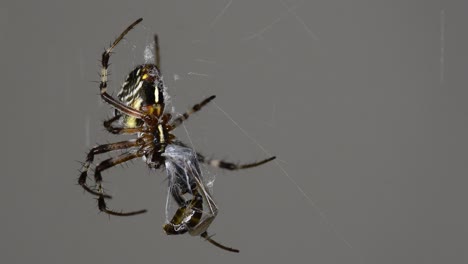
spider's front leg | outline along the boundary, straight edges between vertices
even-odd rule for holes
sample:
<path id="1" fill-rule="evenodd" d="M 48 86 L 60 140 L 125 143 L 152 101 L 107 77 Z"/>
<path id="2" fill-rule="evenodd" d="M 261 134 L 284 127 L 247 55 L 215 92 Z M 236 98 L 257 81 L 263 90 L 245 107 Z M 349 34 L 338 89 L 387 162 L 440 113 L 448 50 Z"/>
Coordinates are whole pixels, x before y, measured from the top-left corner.
<path id="1" fill-rule="evenodd" d="M 113 50 L 119 42 L 123 39 L 126 34 L 138 24 L 142 21 L 142 17 L 133 23 L 124 30 L 117 39 L 113 42 L 111 46 L 105 50 L 102 54 L 101 62 L 101 66 L 102 66 L 100 75 L 101 79 L 99 84 L 101 98 L 106 102 L 121 112 L 132 117 L 143 119 L 150 119 L 154 122 L 154 118 L 152 118 L 145 113 L 141 111 L 128 106 L 117 100 L 107 93 L 108 73 L 109 62 L 110 56 Z"/>

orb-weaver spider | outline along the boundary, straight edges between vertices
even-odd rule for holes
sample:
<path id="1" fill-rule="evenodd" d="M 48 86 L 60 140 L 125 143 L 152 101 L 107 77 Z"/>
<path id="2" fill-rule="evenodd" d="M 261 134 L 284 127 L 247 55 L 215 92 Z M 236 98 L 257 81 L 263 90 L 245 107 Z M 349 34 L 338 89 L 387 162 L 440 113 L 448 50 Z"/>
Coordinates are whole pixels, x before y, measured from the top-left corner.
<path id="1" fill-rule="evenodd" d="M 155 64 L 140 64 L 128 75 L 116 99 L 107 93 L 109 59 L 113 50 L 129 31 L 143 20 L 140 18 L 127 27 L 102 54 L 100 80 L 99 88 L 101 98 L 115 109 L 115 116 L 104 122 L 104 127 L 112 134 L 130 134 L 137 135 L 136 139 L 101 145 L 92 148 L 88 153 L 78 180 L 79 184 L 88 192 L 96 196 L 99 210 L 110 215 L 123 216 L 130 216 L 145 213 L 146 210 L 123 212 L 108 209 L 106 200 L 112 197 L 104 192 L 101 172 L 114 166 L 136 158 L 143 158 L 149 167 L 157 169 L 164 165 L 169 179 L 169 188 L 168 197 L 176 202 L 178 208 L 172 217 L 168 214 L 166 223 L 163 228 L 167 235 L 188 233 L 192 235 L 199 235 L 218 247 L 233 252 L 238 252 L 238 250 L 221 245 L 208 236 L 207 229 L 217 214 L 217 208 L 209 191 L 199 166 L 201 162 L 212 166 L 230 170 L 235 170 L 255 167 L 271 161 L 274 157 L 257 162 L 242 165 L 224 161 L 207 159 L 201 154 L 186 146 L 173 135 L 172 131 L 183 123 L 192 114 L 198 111 L 216 97 L 210 96 L 194 106 L 182 115 L 175 118 L 165 110 L 164 86 L 160 69 L 160 59 L 158 38 L 155 34 Z M 90 187 L 87 183 L 88 173 L 96 155 L 116 150 L 125 150 L 122 154 L 104 160 L 95 166 L 94 175 L 95 187 Z"/>

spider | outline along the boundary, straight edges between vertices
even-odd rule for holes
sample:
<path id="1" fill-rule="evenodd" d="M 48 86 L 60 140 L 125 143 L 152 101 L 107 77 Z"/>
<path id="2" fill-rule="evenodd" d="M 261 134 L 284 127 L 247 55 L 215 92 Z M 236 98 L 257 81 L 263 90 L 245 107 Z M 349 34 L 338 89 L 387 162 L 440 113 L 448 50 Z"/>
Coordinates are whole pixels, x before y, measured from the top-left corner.
<path id="1" fill-rule="evenodd" d="M 136 158 L 142 158 L 150 168 L 156 169 L 164 167 L 169 179 L 169 187 L 168 198 L 176 202 L 178 208 L 172 217 L 167 216 L 167 221 L 163 228 L 167 235 L 188 233 L 192 235 L 199 235 L 216 246 L 232 252 L 240 252 L 236 249 L 221 245 L 208 236 L 207 229 L 217 214 L 217 208 L 203 178 L 203 174 L 199 167 L 203 163 L 211 166 L 229 170 L 237 170 L 255 167 L 276 159 L 272 157 L 261 161 L 247 164 L 241 164 L 206 158 L 175 138 L 172 132 L 194 113 L 199 111 L 207 104 L 214 99 L 214 95 L 206 98 L 181 115 L 175 118 L 165 110 L 164 86 L 161 73 L 158 35 L 154 35 L 155 47 L 155 64 L 143 64 L 138 66 L 128 74 L 116 99 L 107 93 L 109 60 L 113 50 L 126 34 L 143 20 L 140 18 L 127 27 L 102 54 L 99 90 L 101 98 L 115 109 L 114 116 L 108 120 L 104 121 L 104 126 L 109 133 L 116 134 L 127 134 L 136 135 L 135 139 L 100 145 L 93 147 L 88 153 L 78 180 L 79 185 L 86 191 L 97 197 L 98 209 L 110 215 L 121 216 L 130 216 L 145 213 L 146 209 L 126 212 L 109 209 L 105 201 L 112 197 L 104 192 L 102 175 L 103 171 Z M 95 166 L 94 173 L 95 187 L 87 184 L 88 173 L 96 155 L 110 152 L 123 149 L 123 154 L 103 160 Z"/>

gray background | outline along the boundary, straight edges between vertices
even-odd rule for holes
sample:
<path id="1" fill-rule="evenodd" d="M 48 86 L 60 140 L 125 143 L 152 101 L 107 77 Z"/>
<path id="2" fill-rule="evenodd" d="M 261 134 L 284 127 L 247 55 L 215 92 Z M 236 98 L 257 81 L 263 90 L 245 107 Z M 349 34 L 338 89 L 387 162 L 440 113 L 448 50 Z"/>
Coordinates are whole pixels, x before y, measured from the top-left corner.
<path id="1" fill-rule="evenodd" d="M 468 123 L 467 1 L 352 1 L 346 0 L 168 1 L 72 1 L 21 1 L 0 3 L 2 152 L 0 263 L 226 263 L 466 263 L 468 259 L 467 169 Z M 123 139 L 104 132 L 100 122 L 111 115 L 110 107 L 100 102 L 97 86 L 100 54 L 123 29 L 138 17 L 144 17 L 143 24 L 129 34 L 111 59 L 111 87 L 118 89 L 125 75 L 136 65 L 143 62 L 143 51 L 156 31 L 160 35 L 163 70 L 175 110 L 181 112 L 208 95 L 217 94 L 216 101 L 187 122 L 186 127 L 196 149 L 210 156 L 245 162 L 263 159 L 270 153 L 278 156 L 278 162 L 240 172 L 210 171 L 217 175 L 214 194 L 221 211 L 210 230 L 218 241 L 241 250 L 240 255 L 225 252 L 196 237 L 183 236 L 167 237 L 162 230 L 166 185 L 164 173 L 149 171 L 141 160 L 104 172 L 106 188 L 115 197 L 108 205 L 116 209 L 149 209 L 148 214 L 127 218 L 110 217 L 98 212 L 95 200 L 76 186 L 78 170 L 87 150 L 96 143 L 114 142 Z M 181 127 L 176 135 L 188 139 Z M 238 128 L 223 112 L 227 113 L 242 129 Z"/>

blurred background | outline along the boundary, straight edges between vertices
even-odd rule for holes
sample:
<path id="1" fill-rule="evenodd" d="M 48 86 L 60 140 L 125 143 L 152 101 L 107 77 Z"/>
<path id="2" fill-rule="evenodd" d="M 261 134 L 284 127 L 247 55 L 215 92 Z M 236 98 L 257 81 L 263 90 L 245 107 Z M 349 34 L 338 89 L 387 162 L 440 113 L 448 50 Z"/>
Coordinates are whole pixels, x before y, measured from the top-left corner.
<path id="1" fill-rule="evenodd" d="M 229 0 L 167 1 L 3 1 L 0 5 L 0 44 L 2 143 L 0 199 L 1 216 L 0 257 L 2 263 L 287 263 L 464 263 L 468 261 L 467 163 L 468 105 L 467 14 L 468 2 L 463 1 L 267 0 L 243 1 Z M 144 48 L 151 45 L 154 32 L 160 35 L 162 69 L 174 109 L 181 113 L 205 97 L 215 94 L 218 98 L 177 130 L 177 135 L 207 156 L 239 162 L 249 162 L 276 155 L 278 161 L 250 170 L 230 172 L 210 168 L 207 172 L 217 176 L 213 193 L 221 211 L 209 230 L 217 241 L 240 250 L 239 254 L 222 251 L 198 237 L 165 235 L 163 230 L 166 183 L 164 171 L 150 171 L 141 159 L 103 172 L 105 186 L 114 199 L 107 204 L 115 210 L 149 209 L 147 214 L 127 218 L 110 217 L 98 211 L 96 201 L 76 184 L 81 162 L 90 148 L 97 144 L 119 141 L 126 137 L 108 135 L 101 122 L 112 114 L 112 109 L 100 100 L 98 90 L 100 54 L 128 25 L 140 17 L 145 19 L 116 49 L 111 59 L 110 91 L 115 95 L 128 72 L 144 61 Z"/>

